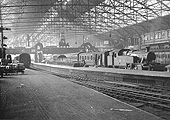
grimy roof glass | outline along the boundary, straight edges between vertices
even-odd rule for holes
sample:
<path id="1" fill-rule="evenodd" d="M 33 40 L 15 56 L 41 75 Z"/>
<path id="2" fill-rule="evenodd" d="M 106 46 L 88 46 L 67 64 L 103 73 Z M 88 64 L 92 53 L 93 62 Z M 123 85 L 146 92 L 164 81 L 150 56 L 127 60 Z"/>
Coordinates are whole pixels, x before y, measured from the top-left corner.
<path id="1" fill-rule="evenodd" d="M 144 29 L 139 23 L 164 16 L 169 15 L 170 11 L 170 0 L 0 0 L 0 24 L 4 27 L 11 28 L 11 31 L 4 31 L 4 33 L 8 38 L 8 43 L 17 44 L 17 40 L 23 39 L 23 43 L 28 36 L 32 39 L 33 37 L 35 42 L 40 39 L 46 41 L 56 39 L 60 34 L 64 32 L 67 36 L 82 35 L 86 33 L 91 34 L 99 34 L 120 29 L 137 24 L 139 24 L 140 29 Z"/>

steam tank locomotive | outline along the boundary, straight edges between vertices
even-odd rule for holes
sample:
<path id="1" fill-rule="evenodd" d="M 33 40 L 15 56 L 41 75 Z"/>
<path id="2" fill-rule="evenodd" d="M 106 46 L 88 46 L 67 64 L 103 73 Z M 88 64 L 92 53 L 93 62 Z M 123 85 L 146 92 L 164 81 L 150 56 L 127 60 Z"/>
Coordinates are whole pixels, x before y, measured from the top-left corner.
<path id="1" fill-rule="evenodd" d="M 130 51 L 130 49 L 117 49 L 115 50 L 109 51 L 109 53 L 107 57 L 107 61 L 108 65 L 106 66 L 110 67 L 121 68 L 125 68 L 128 66 L 126 65 L 132 64 L 136 62 L 135 57 L 128 55 L 128 54 Z"/>
<path id="2" fill-rule="evenodd" d="M 155 63 L 156 55 L 155 53 L 151 51 L 147 52 L 143 51 L 135 51 L 131 53 L 130 56 L 132 56 L 137 59 L 135 60 L 134 64 L 135 68 L 140 69 L 144 70 L 143 69 L 149 70 L 154 69 L 151 67 L 158 65 L 158 63 Z"/>
<path id="3" fill-rule="evenodd" d="M 156 54 L 152 51 L 146 52 L 148 51 L 135 51 L 128 49 L 119 49 L 121 50 L 116 50 L 110 51 L 108 57 L 107 55 L 108 67 L 124 68 L 127 69 L 132 69 L 149 70 L 157 70 L 164 71 L 165 69 L 165 65 L 160 65 L 162 64 L 158 63 L 155 62 L 156 58 Z"/>

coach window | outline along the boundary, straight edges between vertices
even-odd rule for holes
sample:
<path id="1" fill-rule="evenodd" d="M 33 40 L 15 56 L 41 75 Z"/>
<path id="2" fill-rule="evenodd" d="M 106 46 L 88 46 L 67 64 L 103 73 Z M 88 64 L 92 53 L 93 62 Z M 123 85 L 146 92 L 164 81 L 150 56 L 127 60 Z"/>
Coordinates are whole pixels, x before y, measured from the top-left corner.
<path id="1" fill-rule="evenodd" d="M 91 56 L 91 60 L 93 60 L 93 56 Z"/>
<path id="2" fill-rule="evenodd" d="M 158 39 L 158 32 L 155 32 L 155 39 Z"/>
<path id="3" fill-rule="evenodd" d="M 86 61 L 86 57 L 85 55 L 85 59 Z"/>
<path id="4" fill-rule="evenodd" d="M 161 44 L 159 48 L 161 49 L 164 49 L 164 46 L 162 45 Z"/>
<path id="5" fill-rule="evenodd" d="M 165 56 L 163 52 L 162 57 L 163 59 Z"/>
<path id="6" fill-rule="evenodd" d="M 162 31 L 161 34 L 162 34 L 161 37 L 163 39 L 165 39 L 165 31 Z"/>
<path id="7" fill-rule="evenodd" d="M 84 56 L 82 56 L 82 60 L 84 60 Z"/>
<path id="8" fill-rule="evenodd" d="M 150 39 L 150 35 L 148 33 L 147 35 L 147 41 L 151 40 Z"/>
<path id="9" fill-rule="evenodd" d="M 168 58 L 170 58 L 170 52 L 168 55 Z"/>
<path id="10" fill-rule="evenodd" d="M 167 33 L 168 38 L 170 38 L 170 30 L 168 30 Z"/>
<path id="11" fill-rule="evenodd" d="M 134 38 L 134 45 L 139 45 L 139 38 Z"/>
<path id="12" fill-rule="evenodd" d="M 162 32 L 158 32 L 158 38 L 161 39 L 162 39 Z"/>
<path id="13" fill-rule="evenodd" d="M 144 40 L 147 41 L 147 34 L 144 35 Z"/>
<path id="14" fill-rule="evenodd" d="M 131 38 L 128 38 L 128 44 L 131 45 Z"/>
<path id="15" fill-rule="evenodd" d="M 151 33 L 150 36 L 150 40 L 153 40 L 154 38 L 154 33 Z"/>

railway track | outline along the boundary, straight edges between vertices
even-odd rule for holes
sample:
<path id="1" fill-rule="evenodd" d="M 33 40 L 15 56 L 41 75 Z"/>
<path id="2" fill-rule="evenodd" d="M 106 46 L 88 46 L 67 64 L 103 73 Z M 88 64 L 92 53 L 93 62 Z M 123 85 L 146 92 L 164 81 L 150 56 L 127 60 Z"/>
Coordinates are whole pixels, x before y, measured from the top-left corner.
<path id="1" fill-rule="evenodd" d="M 91 80 L 93 81 L 87 80 L 89 81 L 85 80 L 78 78 L 74 80 L 70 80 L 73 82 L 87 87 L 98 91 L 115 98 L 127 101 L 134 102 L 142 103 L 146 105 L 154 107 L 160 109 L 168 111 L 170 111 L 170 96 L 168 95 L 163 95 L 156 92 L 150 92 L 143 90 L 140 89 L 140 90 L 135 87 L 135 89 L 132 89 L 126 86 L 127 87 L 114 86 L 106 84 L 103 82 L 98 82 Z M 115 82 L 114 84 L 116 84 Z"/>
<path id="2" fill-rule="evenodd" d="M 125 83 L 111 82 L 103 80 L 94 79 L 90 79 L 76 76 L 69 76 L 69 75 L 53 73 L 53 74 L 58 76 L 61 77 L 66 78 L 75 83 L 96 90 L 112 97 L 116 98 L 120 100 L 131 102 L 142 103 L 147 106 L 151 106 L 151 107 L 167 111 L 170 111 L 170 88 L 167 87 L 163 88 L 160 86 L 152 86 L 138 85 L 134 85 Z"/>

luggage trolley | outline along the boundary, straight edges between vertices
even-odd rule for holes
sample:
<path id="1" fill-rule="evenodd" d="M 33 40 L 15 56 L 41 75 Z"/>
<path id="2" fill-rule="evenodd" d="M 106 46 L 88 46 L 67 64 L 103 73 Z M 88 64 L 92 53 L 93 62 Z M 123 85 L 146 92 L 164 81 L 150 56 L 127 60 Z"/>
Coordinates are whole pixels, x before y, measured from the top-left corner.
<path id="1" fill-rule="evenodd" d="M 17 73 L 20 72 L 23 74 L 24 74 L 24 72 L 25 68 L 24 63 L 17 63 Z"/>

